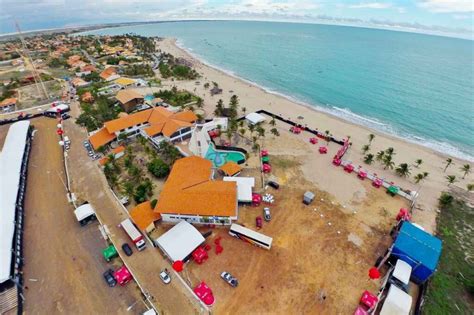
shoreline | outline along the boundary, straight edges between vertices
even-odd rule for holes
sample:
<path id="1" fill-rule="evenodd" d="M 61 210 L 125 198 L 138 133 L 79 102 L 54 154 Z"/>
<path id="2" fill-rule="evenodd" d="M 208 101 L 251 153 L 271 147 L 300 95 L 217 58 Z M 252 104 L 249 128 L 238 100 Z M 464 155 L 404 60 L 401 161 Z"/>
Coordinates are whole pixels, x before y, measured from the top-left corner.
<path id="1" fill-rule="evenodd" d="M 458 169 L 468 161 L 453 157 L 454 164 L 445 173 L 445 160 L 449 156 L 440 152 L 346 120 L 318 110 L 313 106 L 306 106 L 286 96 L 268 91 L 262 87 L 211 65 L 189 51 L 179 46 L 175 38 L 165 38 L 157 44 L 158 48 L 177 57 L 184 57 L 193 63 L 193 68 L 201 75 L 201 79 L 184 81 L 174 80 L 162 80 L 162 87 L 156 89 L 169 89 L 173 87 L 190 91 L 204 100 L 204 109 L 206 113 L 212 113 L 218 100 L 222 99 L 225 105 L 233 94 L 239 97 L 240 108 L 246 107 L 248 113 L 263 109 L 319 131 L 329 130 L 336 139 L 350 135 L 352 144 L 344 158 L 356 166 L 360 165 L 370 173 L 375 173 L 381 178 L 405 189 L 420 192 L 414 211 L 413 219 L 432 233 L 436 231 L 436 218 L 438 211 L 438 199 L 442 191 L 449 191 L 446 175 L 455 175 L 458 180 L 454 185 L 465 190 L 467 184 L 472 182 L 472 174 L 462 180 L 463 173 Z M 291 155 L 300 161 L 305 178 L 333 196 L 341 203 L 352 204 L 362 210 L 361 197 L 374 193 L 364 182 L 331 165 L 331 160 L 337 146 L 329 145 L 330 153 L 324 156 L 317 153 L 317 147 L 308 143 L 309 134 L 295 135 L 288 132 L 288 126 L 277 125 L 281 135 L 277 140 L 270 141 L 273 137 L 269 135 L 266 147 L 276 155 Z M 368 136 L 371 132 L 376 136 L 368 153 L 375 154 L 392 146 L 396 153 L 393 158 L 394 169 L 388 169 L 376 161 L 369 165 L 364 162 L 365 153 L 361 152 L 362 146 L 368 143 Z M 203 88 L 204 83 L 215 81 L 223 91 L 220 95 L 211 96 L 208 89 Z M 412 170 L 408 177 L 402 177 L 396 174 L 395 169 L 401 163 L 407 163 Z M 413 178 L 416 174 L 426 172 L 430 175 L 420 183 L 415 183 Z M 414 164 L 417 159 L 423 159 L 423 164 L 417 168 Z M 200 84 L 194 83 L 200 80 Z"/>
<path id="2" fill-rule="evenodd" d="M 443 158 L 453 158 L 470 163 L 474 163 L 474 156 L 470 156 L 458 148 L 450 144 L 446 144 L 450 147 L 442 147 L 445 143 L 433 139 L 431 140 L 423 139 L 417 140 L 401 134 L 400 135 L 377 129 L 371 126 L 348 119 L 350 118 L 339 117 L 334 113 L 318 104 L 312 104 L 301 100 L 296 97 L 276 91 L 262 85 L 257 82 L 241 77 L 232 71 L 224 69 L 211 63 L 203 57 L 195 53 L 183 44 L 179 39 L 171 37 L 167 37 L 163 38 L 172 41 L 174 45 L 191 59 L 196 62 L 200 63 L 217 71 L 224 75 L 229 76 L 250 85 L 264 92 L 284 99 L 299 106 L 316 112 L 319 114 L 324 115 L 342 122 L 366 129 L 370 132 L 384 137 L 388 137 L 395 141 L 399 141 L 420 147 L 430 153 L 435 154 Z M 359 117 L 361 120 L 372 121 L 372 123 L 392 127 L 385 123 L 378 121 L 371 117 L 367 117 L 354 113 L 350 109 L 337 107 L 341 111 L 349 111 L 351 115 Z M 424 141 L 434 145 L 440 145 L 439 150 L 428 145 L 424 145 L 417 141 Z M 442 149 L 451 151 L 454 150 L 457 154 L 442 153 Z M 419 137 L 413 135 L 410 137 Z"/>

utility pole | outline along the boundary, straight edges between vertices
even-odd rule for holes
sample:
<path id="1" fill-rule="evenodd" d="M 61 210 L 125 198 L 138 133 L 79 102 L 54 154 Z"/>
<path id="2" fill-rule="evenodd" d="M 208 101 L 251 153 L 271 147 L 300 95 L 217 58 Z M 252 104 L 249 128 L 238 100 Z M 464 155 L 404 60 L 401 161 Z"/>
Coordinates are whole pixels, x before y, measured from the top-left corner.
<path id="1" fill-rule="evenodd" d="M 38 84 L 38 80 L 39 82 L 45 97 L 45 99 L 49 99 L 49 95 L 44 85 L 31 57 L 30 53 L 26 45 L 26 43 L 22 35 L 21 30 L 17 21 L 15 21 L 15 26 L 17 30 L 20 40 L 21 41 L 24 53 L 31 64 L 31 65 L 33 69 L 33 77 L 36 85 L 39 91 Z"/>

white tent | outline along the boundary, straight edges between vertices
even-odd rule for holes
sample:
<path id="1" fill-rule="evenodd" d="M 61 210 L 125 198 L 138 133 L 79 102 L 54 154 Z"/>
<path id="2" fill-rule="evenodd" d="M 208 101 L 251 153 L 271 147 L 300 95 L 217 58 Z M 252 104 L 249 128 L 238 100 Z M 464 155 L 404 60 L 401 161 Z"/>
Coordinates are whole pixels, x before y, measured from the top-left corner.
<path id="1" fill-rule="evenodd" d="M 381 310 L 380 315 L 409 315 L 411 310 L 412 302 L 412 297 L 400 289 L 396 286 L 392 284 L 389 289 L 387 296 L 382 306 Z"/>
<path id="2" fill-rule="evenodd" d="M 74 211 L 74 213 L 76 217 L 79 222 L 83 220 L 92 215 L 95 215 L 95 212 L 93 208 L 90 204 L 84 204 L 80 206 Z"/>
<path id="3" fill-rule="evenodd" d="M 197 229 L 189 223 L 183 220 L 154 241 L 158 246 L 172 262 L 183 260 L 188 256 L 199 246 L 206 240 Z"/>
<path id="4" fill-rule="evenodd" d="M 237 186 L 238 194 L 238 201 L 241 202 L 252 202 L 252 190 L 255 185 L 255 178 L 251 177 L 223 177 L 223 181 L 225 181 L 232 182 L 230 181 L 236 182 Z"/>
<path id="5" fill-rule="evenodd" d="M 253 112 L 254 113 L 250 113 L 245 117 L 248 122 L 253 125 L 260 123 L 266 120 L 266 119 L 263 115 Z"/>
<path id="6" fill-rule="evenodd" d="M 403 283 L 403 284 L 408 285 L 410 278 L 412 270 L 412 268 L 409 264 L 404 261 L 400 259 L 398 259 L 395 266 L 393 273 L 393 277 L 394 277 Z"/>
<path id="7" fill-rule="evenodd" d="M 15 230 L 16 203 L 18 195 L 22 162 L 25 150 L 27 136 L 30 123 L 29 121 L 22 121 L 11 124 L 0 155 L 0 283 L 4 282 L 10 278 L 12 254 L 12 246 Z"/>

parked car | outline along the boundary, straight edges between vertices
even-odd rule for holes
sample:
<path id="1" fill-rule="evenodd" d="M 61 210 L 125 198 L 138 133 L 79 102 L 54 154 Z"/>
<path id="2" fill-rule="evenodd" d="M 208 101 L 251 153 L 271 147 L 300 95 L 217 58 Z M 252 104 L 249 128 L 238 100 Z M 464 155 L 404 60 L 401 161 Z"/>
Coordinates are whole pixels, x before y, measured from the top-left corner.
<path id="1" fill-rule="evenodd" d="M 268 181 L 267 184 L 271 187 L 275 189 L 279 189 L 279 184 L 277 182 L 273 181 Z"/>
<path id="2" fill-rule="evenodd" d="M 263 226 L 263 222 L 262 217 L 258 216 L 257 218 L 256 216 L 256 226 L 257 228 L 261 228 Z"/>
<path id="3" fill-rule="evenodd" d="M 159 275 L 161 280 L 164 282 L 162 283 L 169 284 L 171 282 L 171 278 L 169 273 L 167 269 L 166 268 L 162 270 Z"/>
<path id="4" fill-rule="evenodd" d="M 70 114 L 64 113 L 62 115 L 61 113 L 61 118 L 62 120 L 66 120 L 70 118 L 72 116 L 68 115 Z"/>
<path id="5" fill-rule="evenodd" d="M 270 208 L 266 207 L 263 210 L 263 215 L 266 222 L 267 220 L 267 222 L 271 220 L 271 217 Z"/>
<path id="6" fill-rule="evenodd" d="M 229 273 L 224 271 L 224 272 L 221 273 L 221 278 L 234 288 L 238 286 L 238 280 Z"/>
<path id="7" fill-rule="evenodd" d="M 89 157 L 93 157 L 94 155 L 95 154 L 91 151 L 88 151 L 88 155 Z"/>
<path id="8" fill-rule="evenodd" d="M 88 140 L 84 140 L 83 143 L 84 147 L 90 147 L 90 142 Z"/>
<path id="9" fill-rule="evenodd" d="M 117 283 L 117 282 L 113 274 L 113 270 L 112 269 L 108 269 L 107 271 L 103 273 L 103 276 L 109 287 L 114 287 Z"/>
<path id="10" fill-rule="evenodd" d="M 127 242 L 122 245 L 122 249 L 127 256 L 131 256 L 133 254 L 133 250 L 132 249 Z"/>

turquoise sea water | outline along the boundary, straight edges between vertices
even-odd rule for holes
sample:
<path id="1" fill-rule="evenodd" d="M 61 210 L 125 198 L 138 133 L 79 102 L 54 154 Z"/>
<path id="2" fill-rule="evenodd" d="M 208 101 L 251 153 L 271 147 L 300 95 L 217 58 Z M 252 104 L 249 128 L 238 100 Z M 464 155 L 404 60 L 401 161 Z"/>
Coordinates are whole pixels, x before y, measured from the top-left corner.
<path id="1" fill-rule="evenodd" d="M 257 84 L 271 91 L 283 94 L 344 119 L 371 127 L 377 130 L 400 136 L 442 152 L 474 161 L 474 41 L 393 31 L 328 25 L 235 21 L 197 21 L 192 22 L 175 22 L 98 30 L 88 34 L 112 34 L 134 33 L 147 36 L 177 37 L 180 45 L 207 62 Z"/>

